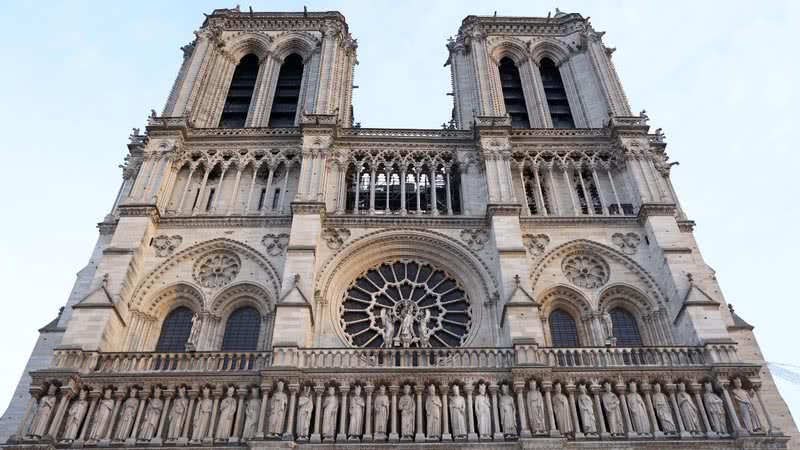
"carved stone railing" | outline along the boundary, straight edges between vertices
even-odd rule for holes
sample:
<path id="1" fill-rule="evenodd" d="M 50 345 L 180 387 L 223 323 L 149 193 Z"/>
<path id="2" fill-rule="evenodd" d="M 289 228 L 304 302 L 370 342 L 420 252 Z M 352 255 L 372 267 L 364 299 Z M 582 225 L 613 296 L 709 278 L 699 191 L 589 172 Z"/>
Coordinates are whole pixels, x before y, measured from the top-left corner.
<path id="1" fill-rule="evenodd" d="M 514 366 L 514 353 L 512 348 L 462 348 L 458 349 L 428 348 L 364 349 L 302 349 L 287 347 L 273 348 L 273 366 L 287 366 L 305 369 L 323 369 L 344 368 L 377 369 L 389 368 L 394 369 L 444 368 L 461 369 L 508 369 Z"/>
<path id="2" fill-rule="evenodd" d="M 740 362 L 734 344 L 716 344 L 703 347 L 599 347 L 567 348 L 544 348 L 533 345 L 515 345 L 515 366 L 536 365 L 542 365 L 552 367 L 587 368 L 594 369 L 624 367 L 696 367 L 709 365 L 717 363 L 735 363 Z"/>
<path id="3" fill-rule="evenodd" d="M 99 373 L 206 372 L 231 372 L 258 371 L 271 365 L 271 352 L 185 352 L 171 353 L 137 352 L 115 353 L 83 352 L 79 350 L 57 350 L 54 355 L 52 367 L 62 369 L 73 369 L 86 373 L 92 372 Z"/>
<path id="4" fill-rule="evenodd" d="M 416 138 L 461 138 L 465 139 L 473 137 L 473 132 L 469 130 L 441 129 L 408 129 L 376 128 L 343 128 L 338 131 L 339 137 L 393 137 Z"/>

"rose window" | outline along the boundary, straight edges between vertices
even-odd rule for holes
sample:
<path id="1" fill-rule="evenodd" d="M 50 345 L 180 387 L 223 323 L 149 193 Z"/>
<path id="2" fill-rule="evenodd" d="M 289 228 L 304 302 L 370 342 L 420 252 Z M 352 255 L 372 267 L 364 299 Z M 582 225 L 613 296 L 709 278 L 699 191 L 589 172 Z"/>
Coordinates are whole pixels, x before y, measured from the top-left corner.
<path id="1" fill-rule="evenodd" d="M 472 312 L 469 300 L 463 288 L 446 272 L 429 264 L 412 261 L 397 261 L 383 264 L 366 272 L 354 281 L 347 290 L 340 308 L 340 323 L 351 345 L 358 347 L 455 347 L 463 345 L 472 325 Z"/>
<path id="2" fill-rule="evenodd" d="M 241 266 L 239 258 L 236 255 L 227 253 L 215 253 L 201 258 L 195 266 L 194 273 L 195 279 L 203 286 L 209 288 L 215 288 L 224 286 L 233 281 L 238 274 Z"/>
<path id="3" fill-rule="evenodd" d="M 609 278 L 609 268 L 605 261 L 598 256 L 585 254 L 567 256 L 562 263 L 562 270 L 564 274 L 571 282 L 580 287 L 587 288 L 596 288 L 605 284 Z"/>

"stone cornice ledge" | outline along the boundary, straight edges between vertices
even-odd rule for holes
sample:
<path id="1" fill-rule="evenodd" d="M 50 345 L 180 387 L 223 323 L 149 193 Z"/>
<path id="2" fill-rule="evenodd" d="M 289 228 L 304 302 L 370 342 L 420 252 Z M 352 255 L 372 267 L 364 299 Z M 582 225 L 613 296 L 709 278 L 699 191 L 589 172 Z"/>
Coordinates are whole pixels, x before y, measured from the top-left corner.
<path id="1" fill-rule="evenodd" d="M 384 215 L 380 216 L 362 215 L 327 215 L 324 222 L 324 227 L 343 228 L 374 228 L 397 227 L 417 227 L 425 229 L 432 228 L 452 228 L 456 229 L 469 228 L 483 228 L 488 226 L 486 218 L 482 216 L 478 217 L 472 216 L 444 216 Z"/>
<path id="2" fill-rule="evenodd" d="M 150 217 L 153 221 L 158 222 L 160 219 L 160 214 L 156 205 L 148 203 L 130 203 L 126 204 L 122 204 L 118 206 L 119 217 Z"/>
<path id="3" fill-rule="evenodd" d="M 522 216 L 520 219 L 521 228 L 525 229 L 548 226 L 569 227 L 585 227 L 604 226 L 627 227 L 639 227 L 639 221 L 637 217 L 633 216 L 575 216 L 571 217 L 549 216 Z"/>
<path id="4" fill-rule="evenodd" d="M 293 214 L 304 215 L 319 215 L 324 216 L 326 211 L 325 210 L 325 205 L 323 202 L 303 201 L 296 201 L 291 203 L 291 209 Z"/>
<path id="5" fill-rule="evenodd" d="M 271 216 L 205 216 L 201 217 L 193 216 L 162 217 L 159 222 L 159 228 L 265 228 L 269 227 L 274 228 L 287 228 L 291 225 L 292 215 L 273 215 Z"/>
<path id="6" fill-rule="evenodd" d="M 675 216 L 677 209 L 675 203 L 646 203 L 641 205 L 638 215 L 640 223 L 644 224 L 650 216 Z"/>
<path id="7" fill-rule="evenodd" d="M 491 217 L 492 216 L 519 216 L 521 211 L 521 205 L 517 204 L 510 204 L 504 203 L 502 204 L 489 204 L 487 207 L 487 215 Z"/>

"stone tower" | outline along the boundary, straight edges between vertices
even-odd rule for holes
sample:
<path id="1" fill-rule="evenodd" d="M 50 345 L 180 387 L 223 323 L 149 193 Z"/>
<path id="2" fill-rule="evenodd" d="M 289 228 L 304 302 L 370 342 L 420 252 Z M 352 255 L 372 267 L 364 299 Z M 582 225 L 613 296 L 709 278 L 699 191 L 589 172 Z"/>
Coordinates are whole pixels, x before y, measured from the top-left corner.
<path id="1" fill-rule="evenodd" d="M 260 13 L 221 8 L 208 16 L 191 44 L 183 47 L 184 61 L 161 115 L 152 112 L 144 135 L 134 129 L 123 171 L 123 182 L 91 256 L 60 316 L 44 328 L 12 401 L 0 424 L 0 439 L 16 447 L 67 446 L 224 446 L 282 448 L 281 440 L 346 448 L 365 442 L 377 448 L 402 441 L 437 445 L 449 442 L 495 448 L 609 448 L 606 440 L 625 440 L 624 447 L 660 448 L 662 439 L 693 448 L 787 447 L 793 445 L 798 431 L 762 359 L 750 326 L 728 308 L 712 271 L 702 259 L 689 221 L 672 187 L 664 134 L 650 131 L 646 114 L 632 114 L 603 38 L 582 15 L 558 12 L 546 18 L 468 16 L 447 46 L 453 85 L 453 117 L 442 129 L 376 129 L 353 126 L 351 96 L 357 46 L 341 13 Z"/>

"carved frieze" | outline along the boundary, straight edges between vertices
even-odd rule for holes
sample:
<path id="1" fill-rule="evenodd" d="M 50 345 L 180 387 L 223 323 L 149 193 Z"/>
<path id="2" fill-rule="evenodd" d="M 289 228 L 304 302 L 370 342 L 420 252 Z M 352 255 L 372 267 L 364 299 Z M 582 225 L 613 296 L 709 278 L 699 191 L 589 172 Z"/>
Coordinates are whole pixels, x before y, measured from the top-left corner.
<path id="1" fill-rule="evenodd" d="M 266 248 L 267 253 L 271 256 L 279 256 L 283 254 L 288 246 L 289 240 L 289 235 L 285 233 L 275 234 L 270 233 L 265 235 L 262 240 L 263 244 Z"/>
<path id="2" fill-rule="evenodd" d="M 487 230 L 479 229 L 465 229 L 461 231 L 460 236 L 461 238 L 471 250 L 478 251 L 483 249 L 490 236 Z"/>
<path id="3" fill-rule="evenodd" d="M 612 236 L 612 242 L 624 253 L 628 255 L 632 255 L 637 253 L 638 247 L 641 241 L 641 239 L 637 233 L 630 232 L 625 234 L 621 233 L 614 233 Z"/>

